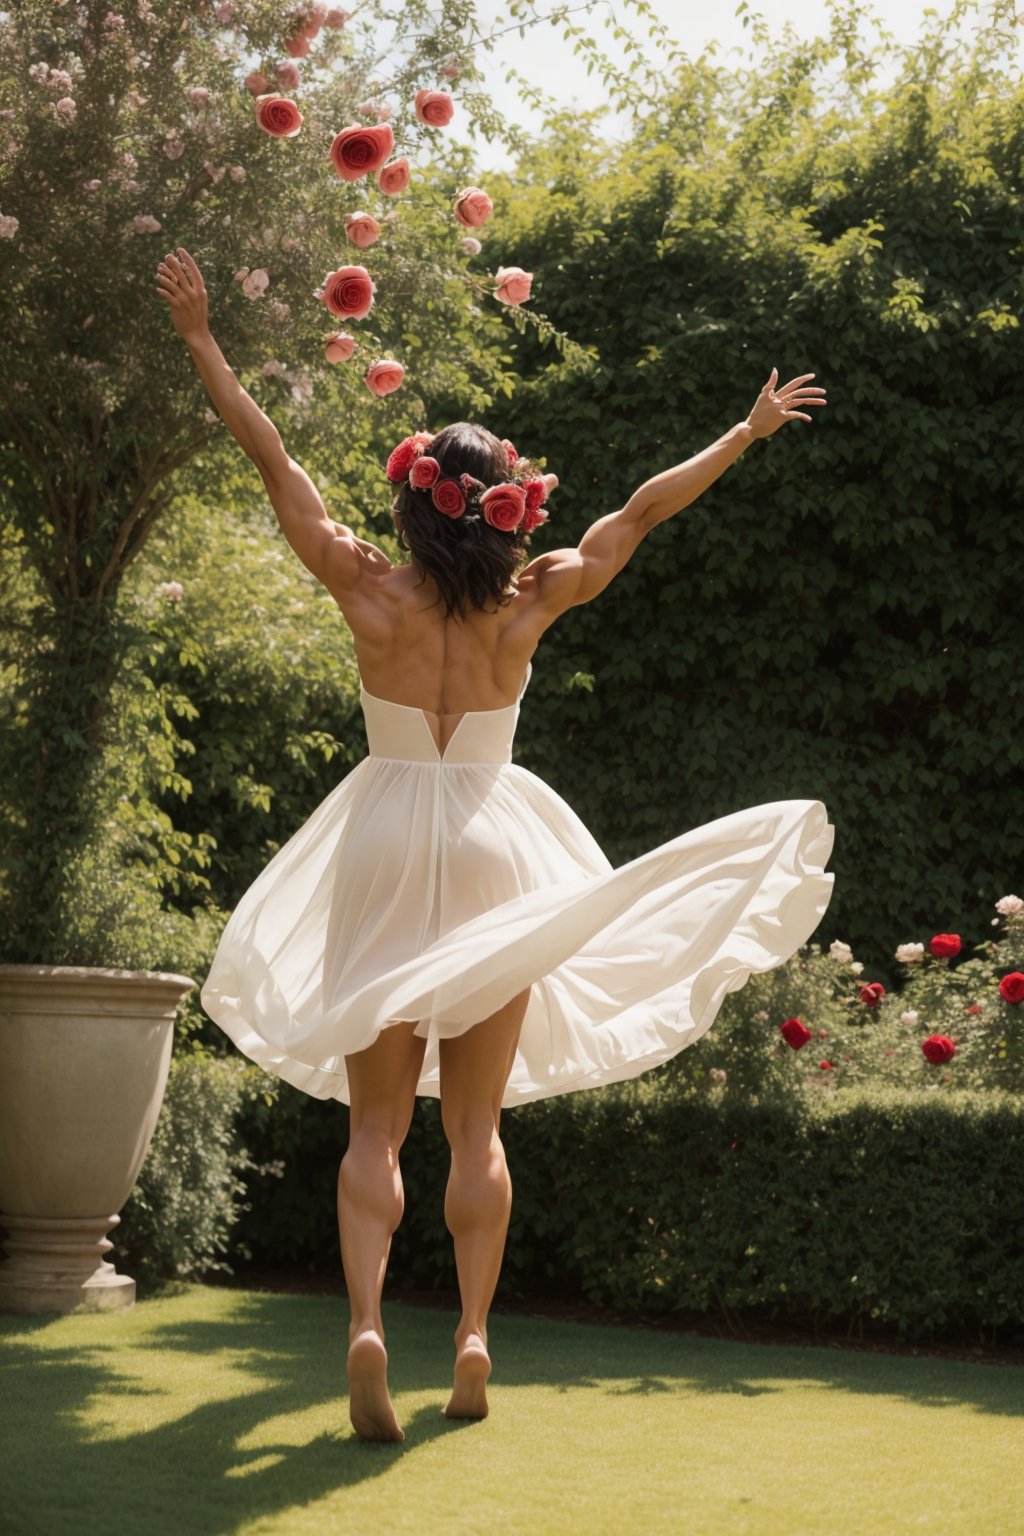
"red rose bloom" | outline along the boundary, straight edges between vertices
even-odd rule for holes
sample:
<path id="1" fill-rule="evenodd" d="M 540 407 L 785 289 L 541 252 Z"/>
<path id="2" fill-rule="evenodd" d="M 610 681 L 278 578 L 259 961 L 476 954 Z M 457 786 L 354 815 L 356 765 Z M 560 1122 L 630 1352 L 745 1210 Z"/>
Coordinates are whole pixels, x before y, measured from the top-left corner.
<path id="1" fill-rule="evenodd" d="M 468 500 L 477 494 L 484 491 L 486 487 L 482 481 L 467 473 L 462 473 L 459 477 L 460 484 Z"/>
<path id="2" fill-rule="evenodd" d="M 1024 1001 L 1024 975 L 1020 972 L 1012 972 L 1003 977 L 999 983 L 998 989 L 1001 996 L 1007 1003 L 1016 1005 Z"/>
<path id="3" fill-rule="evenodd" d="M 501 531 L 512 531 L 518 527 L 523 520 L 525 513 L 525 492 L 521 486 L 510 482 L 496 485 L 489 488 L 480 499 L 481 509 L 485 520 L 492 526 Z"/>
<path id="4" fill-rule="evenodd" d="M 339 268 L 326 279 L 323 288 L 323 299 L 328 309 L 339 318 L 364 319 L 373 304 L 374 285 L 366 268 L 360 265 L 352 265 Z"/>
<path id="5" fill-rule="evenodd" d="M 546 501 L 548 493 L 548 486 L 542 478 L 536 477 L 523 481 L 523 487 L 526 498 L 526 509 L 528 513 L 533 513 Z"/>
<path id="6" fill-rule="evenodd" d="M 254 104 L 258 126 L 272 136 L 281 137 L 295 136 L 299 132 L 303 122 L 302 116 L 294 102 L 287 98 L 278 96 L 272 93 L 267 93 L 257 97 Z"/>
<path id="7" fill-rule="evenodd" d="M 531 512 L 528 507 L 524 514 L 522 529 L 523 533 L 530 533 L 537 527 L 547 520 L 548 515 L 546 511 L 540 509 Z"/>
<path id="8" fill-rule="evenodd" d="M 876 1007 L 885 993 L 885 987 L 880 983 L 874 982 L 864 985 L 860 990 L 860 998 L 867 1007 Z"/>
<path id="9" fill-rule="evenodd" d="M 456 518 L 462 516 L 465 510 L 466 499 L 459 483 L 450 477 L 436 481 L 431 493 L 434 506 L 447 517 Z"/>
<path id="10" fill-rule="evenodd" d="M 431 456 L 424 455 L 416 460 L 412 465 L 409 474 L 409 483 L 415 489 L 428 489 L 435 484 L 441 474 L 441 467 L 438 461 Z"/>
<path id="11" fill-rule="evenodd" d="M 932 1035 L 922 1043 L 922 1051 L 928 1061 L 934 1064 L 942 1064 L 950 1060 L 957 1051 L 954 1042 L 948 1037 L 940 1035 Z"/>
<path id="12" fill-rule="evenodd" d="M 955 934 L 937 934 L 929 942 L 929 949 L 932 956 L 950 958 L 958 954 L 962 947 L 960 936 Z"/>
<path id="13" fill-rule="evenodd" d="M 501 446 L 505 449 L 508 461 L 508 465 L 510 469 L 514 466 L 519 456 L 514 444 L 508 440 L 501 440 Z"/>
<path id="14" fill-rule="evenodd" d="M 372 126 L 353 125 L 344 129 L 335 136 L 330 149 L 330 157 L 339 176 L 348 181 L 354 181 L 369 173 L 377 172 L 388 159 L 394 148 L 394 133 L 389 124 L 385 122 Z"/>
<path id="15" fill-rule="evenodd" d="M 780 1028 L 780 1033 L 791 1048 L 797 1051 L 813 1037 L 811 1033 L 798 1018 L 794 1017 L 787 1020 Z"/>
<path id="16" fill-rule="evenodd" d="M 423 452 L 423 444 L 417 441 L 415 437 L 409 436 L 399 443 L 389 456 L 386 467 L 386 474 L 389 481 L 396 483 L 405 480 L 415 462 Z"/>

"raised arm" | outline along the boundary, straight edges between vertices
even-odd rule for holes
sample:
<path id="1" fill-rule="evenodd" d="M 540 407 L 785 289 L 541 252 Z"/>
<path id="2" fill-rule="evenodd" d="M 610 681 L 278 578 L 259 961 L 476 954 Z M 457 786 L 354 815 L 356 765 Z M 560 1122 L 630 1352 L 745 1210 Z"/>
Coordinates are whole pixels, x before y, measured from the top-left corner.
<path id="1" fill-rule="evenodd" d="M 778 372 L 774 369 L 745 421 L 734 426 L 709 447 L 688 460 L 649 479 L 633 493 L 623 508 L 599 519 L 586 530 L 578 547 L 548 552 L 529 564 L 520 575 L 520 587 L 532 588 L 536 601 L 551 619 L 568 608 L 588 602 L 602 591 L 628 562 L 648 531 L 693 503 L 758 438 L 769 436 L 790 419 L 812 420 L 798 407 L 825 404 L 825 389 L 807 385 L 813 374 L 801 375 L 776 391 Z"/>
<path id="2" fill-rule="evenodd" d="M 382 551 L 331 519 L 313 482 L 297 462 L 288 456 L 277 428 L 241 385 L 208 328 L 206 287 L 195 261 L 180 247 L 177 256 L 169 254 L 158 270 L 159 291 L 169 302 L 174 325 L 185 340 L 211 400 L 234 437 L 259 470 L 285 538 L 304 565 L 335 595 L 351 590 L 366 572 L 390 569 L 390 563 Z"/>

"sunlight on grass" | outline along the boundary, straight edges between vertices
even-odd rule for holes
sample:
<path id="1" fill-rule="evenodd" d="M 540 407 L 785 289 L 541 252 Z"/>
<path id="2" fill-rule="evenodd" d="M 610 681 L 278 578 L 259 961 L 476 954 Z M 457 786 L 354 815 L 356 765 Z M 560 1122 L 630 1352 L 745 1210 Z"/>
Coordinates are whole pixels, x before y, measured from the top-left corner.
<path id="1" fill-rule="evenodd" d="M 142 1302 L 124 1317 L 0 1318 L 6 1426 L 0 1485 L 6 1532 L 72 1536 L 116 1515 L 118 1528 L 160 1536 L 306 1536 L 342 1528 L 471 1536 L 493 1527 L 533 1533 L 750 1532 L 754 1536 L 935 1531 L 1016 1535 L 1024 1521 L 1024 1500 L 1012 1472 L 1019 1449 L 1024 1370 L 786 1346 L 764 1346 L 505 1315 L 493 1317 L 491 1415 L 485 1422 L 454 1425 L 442 1416 L 450 1381 L 454 1314 L 394 1305 L 384 1307 L 393 1395 L 407 1438 L 401 1446 L 365 1445 L 352 1435 L 343 1400 L 346 1309 L 332 1298 L 269 1295 L 188 1285 L 180 1293 Z"/>

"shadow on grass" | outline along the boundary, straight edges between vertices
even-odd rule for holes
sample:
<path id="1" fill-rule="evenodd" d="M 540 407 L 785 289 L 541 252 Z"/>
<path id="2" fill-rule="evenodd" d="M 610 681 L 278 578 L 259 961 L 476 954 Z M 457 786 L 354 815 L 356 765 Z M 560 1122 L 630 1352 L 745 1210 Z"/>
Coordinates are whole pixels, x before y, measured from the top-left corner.
<path id="1" fill-rule="evenodd" d="M 129 1315 L 123 1336 L 103 1318 L 103 1332 L 89 1333 L 95 1318 L 63 1319 L 77 1328 L 74 1347 L 44 1337 L 54 1319 L 0 1318 L 0 1361 L 4 1365 L 5 1454 L 0 1462 L 0 1502 L 6 1531 L 63 1536 L 112 1518 L 120 1529 L 145 1530 L 148 1536 L 225 1536 L 251 1519 L 270 1519 L 386 1473 L 442 1435 L 487 1433 L 484 1424 L 449 1422 L 441 1413 L 449 1391 L 455 1313 L 385 1304 L 390 1383 L 401 1419 L 403 1394 L 435 1392 L 435 1401 L 409 1412 L 402 1444 L 368 1444 L 355 1438 L 347 1419 L 344 1367 L 347 1305 L 338 1299 L 234 1292 L 223 1318 L 182 1318 L 191 1301 L 187 1288 L 171 1296 L 177 1315 L 145 1323 L 146 1303 Z M 713 1393 L 753 1396 L 783 1392 L 792 1381 L 934 1405 L 965 1403 L 990 1414 L 1020 1416 L 1022 1373 L 1016 1369 L 992 1370 L 924 1357 L 862 1356 L 794 1346 L 775 1347 L 502 1315 L 491 1319 L 490 1340 L 495 1363 L 492 1398 L 506 1389 L 533 1388 L 616 1397 L 677 1395 L 683 1404 Z M 275 1439 L 273 1421 L 299 1415 L 325 1421 L 334 1425 L 303 1440 L 301 1423 Z"/>

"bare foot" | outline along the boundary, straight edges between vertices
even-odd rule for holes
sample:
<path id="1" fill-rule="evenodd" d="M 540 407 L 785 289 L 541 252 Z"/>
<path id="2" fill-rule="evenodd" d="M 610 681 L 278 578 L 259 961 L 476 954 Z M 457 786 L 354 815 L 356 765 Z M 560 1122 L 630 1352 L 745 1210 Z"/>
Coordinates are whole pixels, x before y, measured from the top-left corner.
<path id="1" fill-rule="evenodd" d="M 491 1372 L 491 1362 L 483 1338 L 478 1334 L 469 1334 L 457 1349 L 454 1373 L 454 1391 L 443 1413 L 450 1418 L 485 1418 L 488 1413 L 486 1384 Z"/>
<path id="2" fill-rule="evenodd" d="M 378 1441 L 403 1441 L 404 1434 L 397 1421 L 387 1387 L 387 1353 L 381 1336 L 373 1330 L 365 1330 L 350 1343 L 347 1359 L 350 1400 L 350 1419 L 358 1435 L 364 1439 Z"/>

